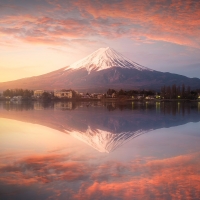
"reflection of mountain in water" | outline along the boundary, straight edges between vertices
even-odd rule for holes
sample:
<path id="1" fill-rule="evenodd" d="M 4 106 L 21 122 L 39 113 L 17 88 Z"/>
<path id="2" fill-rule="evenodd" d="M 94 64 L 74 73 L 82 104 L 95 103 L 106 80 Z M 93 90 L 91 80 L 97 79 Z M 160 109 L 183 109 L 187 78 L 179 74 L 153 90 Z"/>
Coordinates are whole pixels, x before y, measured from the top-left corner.
<path id="1" fill-rule="evenodd" d="M 126 142 L 133 138 L 134 138 L 148 131 L 140 130 L 134 132 L 128 131 L 130 132 L 121 132 L 117 134 L 112 133 L 107 131 L 105 131 L 98 129 L 91 129 L 91 127 L 89 125 L 88 128 L 86 131 L 86 132 L 77 131 L 73 131 L 69 132 L 69 134 L 78 139 L 86 143 L 94 148 L 100 152 L 106 152 L 108 153 L 114 150 L 118 147 L 122 145 Z"/>
<path id="2" fill-rule="evenodd" d="M 149 131 L 156 129 L 181 125 L 190 122 L 196 122 L 200 121 L 200 102 L 188 103 L 176 103 L 178 102 L 170 103 L 163 102 L 151 103 L 133 103 L 125 105 L 110 104 L 90 103 L 86 102 L 77 104 L 66 102 L 68 103 L 59 103 L 46 105 L 40 104 L 21 105 L 4 104 L 1 106 L 0 117 L 13 119 L 42 125 L 65 132 L 78 139 L 86 143 L 101 152 L 110 152 L 122 145 L 129 140 Z"/>

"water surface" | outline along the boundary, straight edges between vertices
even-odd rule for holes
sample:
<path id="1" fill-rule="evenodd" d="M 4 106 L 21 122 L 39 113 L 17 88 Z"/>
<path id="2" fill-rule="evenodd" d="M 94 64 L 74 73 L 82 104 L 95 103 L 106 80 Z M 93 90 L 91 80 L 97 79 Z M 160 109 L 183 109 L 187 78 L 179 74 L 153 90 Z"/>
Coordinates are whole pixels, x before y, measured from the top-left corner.
<path id="1" fill-rule="evenodd" d="M 86 102 L 81 103 L 63 102 L 50 103 L 46 104 L 37 102 L 26 104 L 13 104 L 5 102 L 0 104 L 0 199 L 110 199 L 200 199 L 200 191 L 200 102 L 181 103 L 159 102 L 154 103 L 146 102 L 135 102 L 124 105 L 118 105 L 114 103 L 107 104 Z"/>

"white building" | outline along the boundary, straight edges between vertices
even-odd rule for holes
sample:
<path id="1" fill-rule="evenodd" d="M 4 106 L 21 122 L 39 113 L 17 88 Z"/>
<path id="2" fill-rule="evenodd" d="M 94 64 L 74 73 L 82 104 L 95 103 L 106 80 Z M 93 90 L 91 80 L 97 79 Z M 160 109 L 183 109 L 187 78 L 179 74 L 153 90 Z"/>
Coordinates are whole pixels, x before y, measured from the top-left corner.
<path id="1" fill-rule="evenodd" d="M 104 94 L 98 93 L 95 93 L 91 94 L 91 96 L 92 98 L 101 99 L 103 95 Z"/>
<path id="2" fill-rule="evenodd" d="M 21 101 L 22 100 L 22 96 L 14 96 L 14 97 L 9 100 L 11 101 Z"/>
<path id="3" fill-rule="evenodd" d="M 44 92 L 44 90 L 35 90 L 34 93 L 34 97 L 41 97 Z"/>
<path id="4" fill-rule="evenodd" d="M 54 96 L 60 98 L 72 98 L 72 90 L 67 90 L 64 89 L 60 90 L 55 90 L 54 92 Z"/>

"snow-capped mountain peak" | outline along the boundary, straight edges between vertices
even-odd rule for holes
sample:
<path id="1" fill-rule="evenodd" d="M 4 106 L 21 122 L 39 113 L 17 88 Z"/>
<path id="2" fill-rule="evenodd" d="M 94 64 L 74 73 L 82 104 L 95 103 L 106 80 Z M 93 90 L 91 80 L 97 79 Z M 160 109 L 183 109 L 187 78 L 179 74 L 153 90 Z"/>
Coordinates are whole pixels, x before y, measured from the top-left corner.
<path id="1" fill-rule="evenodd" d="M 118 67 L 132 69 L 136 69 L 141 71 L 145 70 L 152 71 L 154 70 L 149 69 L 138 64 L 126 58 L 116 51 L 109 47 L 105 47 L 107 48 L 101 48 L 84 58 L 70 65 L 67 69 L 80 69 L 85 68 L 88 72 L 89 73 L 94 70 L 94 71 L 98 71 L 114 67 Z"/>

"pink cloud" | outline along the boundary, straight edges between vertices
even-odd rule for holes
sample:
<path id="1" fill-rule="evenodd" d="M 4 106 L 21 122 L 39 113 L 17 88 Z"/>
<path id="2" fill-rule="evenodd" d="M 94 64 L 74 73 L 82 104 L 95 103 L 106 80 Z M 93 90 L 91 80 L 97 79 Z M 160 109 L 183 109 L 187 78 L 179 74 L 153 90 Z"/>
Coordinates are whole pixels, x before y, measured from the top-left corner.
<path id="1" fill-rule="evenodd" d="M 57 154 L 43 155 L 39 156 L 35 155 L 20 160 L 12 164 L 1 166 L 0 169 L 1 174 L 0 181 L 10 185 L 19 185 L 26 187 L 34 184 L 55 183 L 65 181 L 78 183 L 77 188 L 68 188 L 68 192 L 73 191 L 71 194 L 73 199 L 107 199 L 111 198 L 134 199 L 132 198 L 141 199 L 185 199 L 197 199 L 200 194 L 199 181 L 200 183 L 199 163 L 200 165 L 199 153 L 194 153 L 163 159 L 144 158 L 139 160 L 135 160 L 125 163 L 117 162 L 113 161 L 100 164 L 89 164 L 87 156 L 79 161 L 74 161 L 74 154 L 65 154 L 61 155 Z M 78 184 L 82 180 L 82 185 Z M 61 189 L 60 192 L 64 192 Z"/>
<path id="2" fill-rule="evenodd" d="M 200 6 L 200 2 L 184 1 L 173 1 L 169 6 L 167 1 L 157 1 L 153 6 L 151 1 L 136 1 L 124 0 L 119 3 L 111 4 L 101 4 L 99 0 L 97 4 L 95 4 L 90 1 L 85 2 L 79 1 L 76 6 L 83 7 L 87 10 L 88 14 L 89 13 L 96 18 L 111 18 L 117 21 L 123 20 L 123 21 L 127 20 L 128 21 L 123 23 L 126 25 L 133 26 L 128 33 L 118 33 L 119 38 L 125 36 L 123 35 L 130 36 L 136 34 L 140 36 L 144 36 L 150 39 L 155 40 L 159 40 L 164 41 L 191 46 L 199 47 L 200 44 L 198 42 L 200 39 L 199 37 L 200 33 L 199 26 L 200 28 L 200 22 L 199 20 L 200 16 L 199 12 Z M 134 25 L 139 25 L 140 27 L 135 28 Z M 103 35 L 107 35 L 104 32 Z"/>
<path id="3" fill-rule="evenodd" d="M 24 10 L 22 15 L 18 12 L 12 14 L 3 16 L 0 20 L 1 26 L 0 34 L 4 34 L 10 35 L 17 39 L 28 43 L 56 45 L 65 45 L 65 40 L 78 39 L 90 39 L 90 37 L 94 36 L 98 38 L 113 38 L 126 37 L 134 39 L 141 36 L 147 39 L 143 40 L 162 41 L 171 42 L 177 44 L 200 48 L 200 11 L 200 2 L 188 0 L 184 1 L 178 0 L 170 3 L 166 0 L 158 0 L 153 2 L 148 0 L 142 1 L 123 0 L 118 2 L 103 2 L 98 0 L 96 1 L 71 1 L 67 2 L 57 1 L 47 1 L 50 6 L 47 6 L 43 13 L 38 11 L 34 14 L 25 14 Z M 39 30 L 44 35 L 36 35 Z"/>

